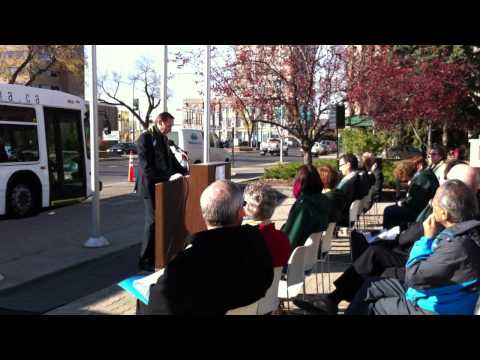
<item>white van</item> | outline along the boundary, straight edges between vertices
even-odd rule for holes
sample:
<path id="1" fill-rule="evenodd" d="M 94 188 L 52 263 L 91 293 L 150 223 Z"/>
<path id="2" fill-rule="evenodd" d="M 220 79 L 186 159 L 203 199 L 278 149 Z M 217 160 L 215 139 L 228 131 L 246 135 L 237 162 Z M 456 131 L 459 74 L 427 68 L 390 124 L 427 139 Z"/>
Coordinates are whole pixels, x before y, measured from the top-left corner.
<path id="1" fill-rule="evenodd" d="M 180 129 L 174 129 L 166 136 L 177 145 L 177 147 L 183 150 L 187 153 L 189 160 L 189 164 L 194 164 L 203 163 L 203 131 L 196 129 L 178 128 Z M 216 134 L 210 133 L 210 162 L 229 162 L 232 154 L 228 152 L 222 147 L 218 137 Z M 171 146 L 172 151 L 175 155 L 178 161 L 184 166 L 186 166 L 185 162 L 183 161 L 181 152 L 173 146 Z"/>

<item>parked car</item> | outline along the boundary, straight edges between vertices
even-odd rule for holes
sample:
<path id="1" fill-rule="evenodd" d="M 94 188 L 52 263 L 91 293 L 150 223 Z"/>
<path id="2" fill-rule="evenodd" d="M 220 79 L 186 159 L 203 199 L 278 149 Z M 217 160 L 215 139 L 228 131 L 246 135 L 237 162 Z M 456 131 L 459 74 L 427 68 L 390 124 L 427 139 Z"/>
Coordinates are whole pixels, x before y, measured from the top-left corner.
<path id="1" fill-rule="evenodd" d="M 335 141 L 329 140 L 321 140 L 320 143 L 321 144 L 326 146 L 328 150 L 328 153 L 332 153 L 337 151 L 337 144 Z"/>
<path id="2" fill-rule="evenodd" d="M 329 148 L 324 144 L 323 144 L 320 142 L 315 142 L 311 150 L 312 155 L 317 156 L 319 156 L 327 154 L 329 152 Z"/>
<path id="3" fill-rule="evenodd" d="M 422 151 L 412 146 L 406 145 L 408 146 L 397 146 L 390 148 L 382 153 L 383 158 L 398 159 L 405 159 L 410 158 L 417 155 L 421 155 Z"/>
<path id="4" fill-rule="evenodd" d="M 268 138 L 266 142 L 262 142 L 260 145 L 260 154 L 264 156 L 268 153 L 272 154 L 270 155 L 280 154 L 280 141 L 282 141 L 278 138 Z M 283 154 L 284 156 L 288 156 L 288 144 L 285 140 L 283 143 Z"/>
<path id="5" fill-rule="evenodd" d="M 134 154 L 138 153 L 137 152 L 136 144 L 132 143 L 119 143 L 113 145 L 109 148 L 107 150 L 108 153 L 126 154 L 130 154 L 131 151 Z"/>

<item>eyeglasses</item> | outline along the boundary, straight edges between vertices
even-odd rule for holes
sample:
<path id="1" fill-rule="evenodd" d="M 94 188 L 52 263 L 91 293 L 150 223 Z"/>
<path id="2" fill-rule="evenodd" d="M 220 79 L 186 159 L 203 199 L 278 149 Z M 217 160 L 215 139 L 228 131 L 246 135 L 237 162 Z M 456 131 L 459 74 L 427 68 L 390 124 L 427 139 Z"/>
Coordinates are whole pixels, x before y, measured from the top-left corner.
<path id="1" fill-rule="evenodd" d="M 339 163 L 339 167 L 341 167 L 347 164 L 345 163 Z"/>

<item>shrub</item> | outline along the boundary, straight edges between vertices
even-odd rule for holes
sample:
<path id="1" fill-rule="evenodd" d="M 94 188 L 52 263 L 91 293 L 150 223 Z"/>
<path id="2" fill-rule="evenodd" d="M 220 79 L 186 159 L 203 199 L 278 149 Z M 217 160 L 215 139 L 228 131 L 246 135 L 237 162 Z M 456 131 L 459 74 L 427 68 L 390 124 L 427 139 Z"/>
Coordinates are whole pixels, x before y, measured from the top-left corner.
<path id="1" fill-rule="evenodd" d="M 265 169 L 263 178 L 266 179 L 293 180 L 298 170 L 303 164 L 303 162 L 288 162 L 290 163 L 279 164 Z M 393 175 L 393 170 L 397 161 L 393 160 L 383 160 L 384 188 L 395 188 L 395 179 Z M 337 168 L 337 159 L 322 159 L 320 160 L 314 160 L 312 164 L 316 167 L 323 165 L 329 165 L 333 167 L 333 168 Z"/>
<path id="2" fill-rule="evenodd" d="M 303 164 L 303 162 L 288 162 L 290 163 L 279 164 L 269 168 L 266 168 L 264 174 L 263 179 L 271 179 L 292 180 L 295 176 L 298 170 Z M 323 159 L 321 160 L 313 160 L 313 166 L 318 167 L 327 164 L 337 168 L 337 159 Z"/>

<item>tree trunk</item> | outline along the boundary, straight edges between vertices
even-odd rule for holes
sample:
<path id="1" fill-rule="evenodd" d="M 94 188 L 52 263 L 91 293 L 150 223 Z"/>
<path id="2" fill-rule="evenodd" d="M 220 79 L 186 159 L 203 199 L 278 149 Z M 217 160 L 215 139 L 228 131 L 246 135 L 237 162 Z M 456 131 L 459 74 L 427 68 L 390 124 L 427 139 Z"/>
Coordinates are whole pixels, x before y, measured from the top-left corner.
<path id="1" fill-rule="evenodd" d="M 304 164 L 307 165 L 312 165 L 312 161 L 311 146 L 309 146 L 304 144 L 302 145 Z"/>
<path id="2" fill-rule="evenodd" d="M 442 136 L 442 144 L 445 148 L 445 150 L 448 146 L 448 129 L 447 125 L 448 123 L 446 119 L 442 127 L 443 131 Z"/>

